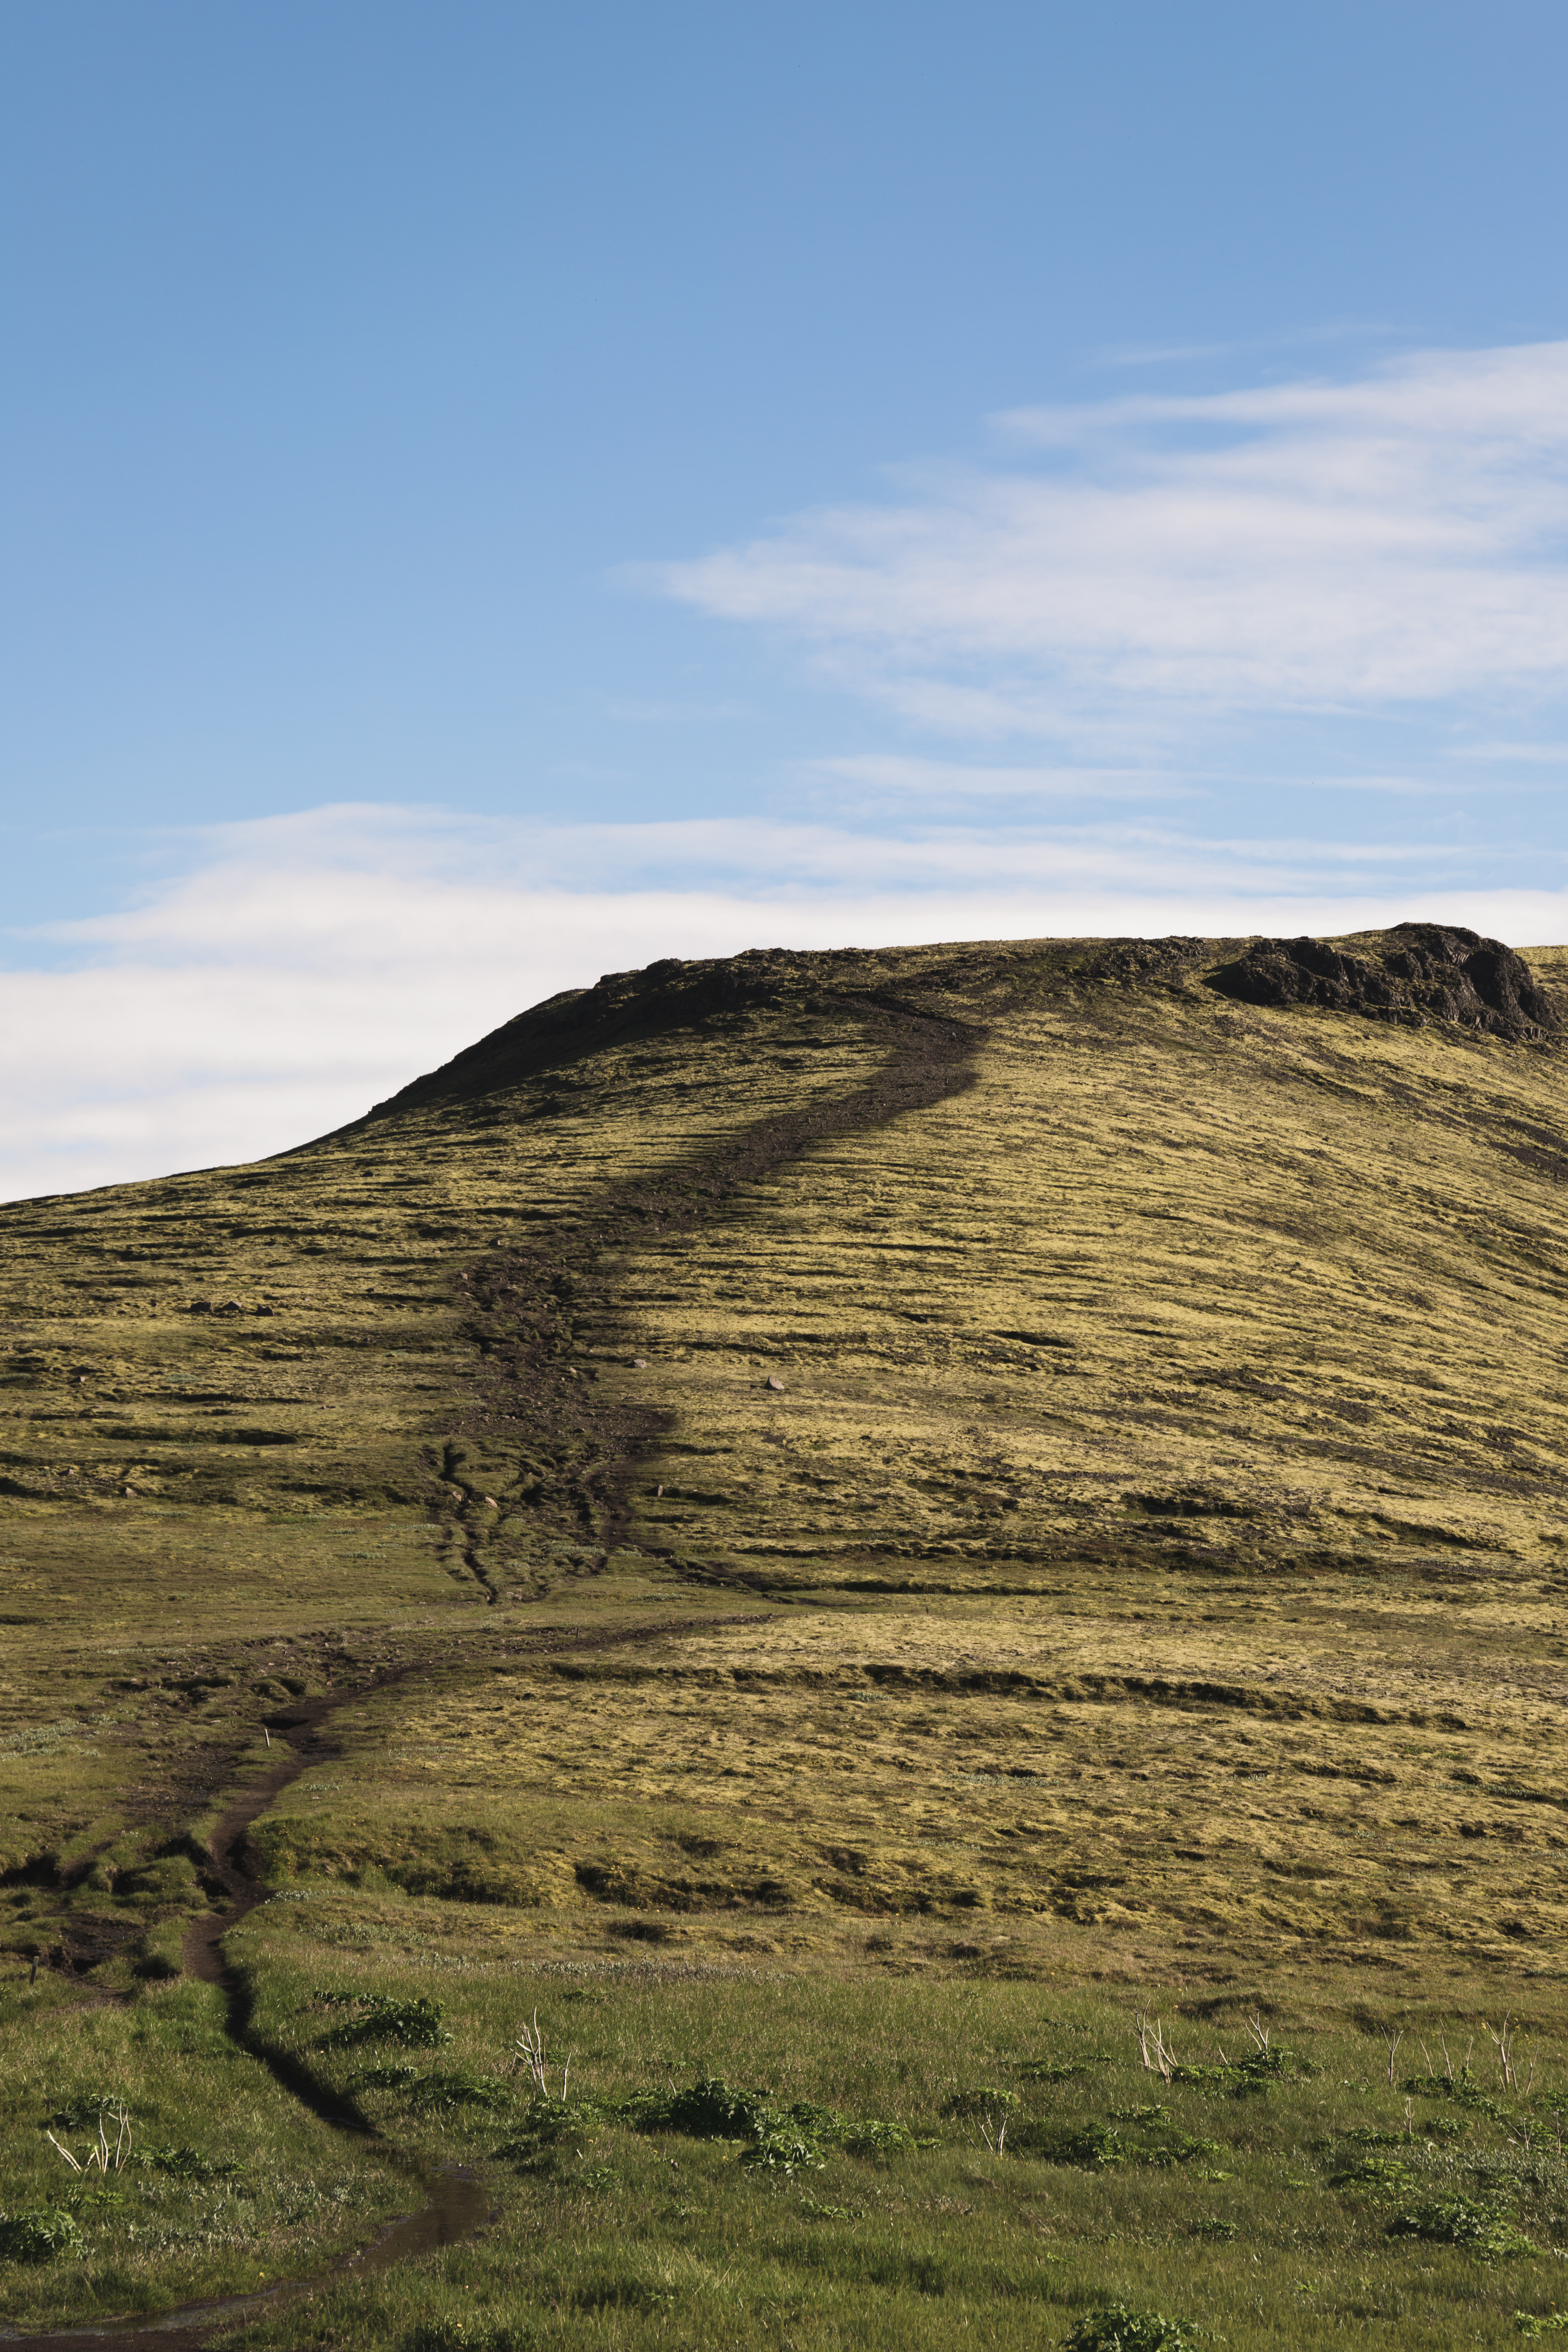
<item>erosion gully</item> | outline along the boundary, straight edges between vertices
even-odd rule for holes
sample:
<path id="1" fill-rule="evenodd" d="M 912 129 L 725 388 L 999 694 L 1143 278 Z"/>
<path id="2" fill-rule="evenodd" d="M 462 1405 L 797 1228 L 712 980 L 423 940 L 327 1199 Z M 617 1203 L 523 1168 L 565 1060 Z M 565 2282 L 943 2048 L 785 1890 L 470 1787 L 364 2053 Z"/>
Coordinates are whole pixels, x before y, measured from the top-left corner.
<path id="1" fill-rule="evenodd" d="M 248 1831 L 293 1780 L 341 1752 L 331 1727 L 336 1710 L 407 1679 L 451 1670 L 427 1659 L 380 1672 L 371 1680 L 321 1698 L 303 1700 L 268 1719 L 268 1729 L 289 1734 L 289 1753 L 235 1796 L 216 1824 L 208 1843 L 208 1868 L 229 1899 L 224 1908 L 190 1923 L 183 1953 L 189 1973 L 224 1991 L 226 2030 L 249 2056 L 266 2066 L 281 2086 L 331 2127 L 371 2140 L 388 2165 L 403 2173 L 423 2199 L 416 2210 L 385 2225 L 374 2240 L 328 2266 L 249 2294 L 190 2303 L 153 2318 L 106 2318 L 41 2334 L 0 2326 L 0 2341 L 25 2346 L 28 2352 L 74 2352 L 95 2344 L 113 2347 L 113 2352 L 199 2352 L 221 2335 L 342 2274 L 367 2275 L 473 2237 L 494 2215 L 488 2193 L 468 2167 L 440 2164 L 384 2138 L 363 2116 L 331 2098 L 305 2064 L 252 2035 L 248 1989 L 223 1954 L 223 1938 L 271 1893 L 258 1876 Z M 504 1644 L 504 1654 L 579 1652 L 671 1637 L 756 1620 L 757 1612 L 732 1617 L 715 1616 Z"/>

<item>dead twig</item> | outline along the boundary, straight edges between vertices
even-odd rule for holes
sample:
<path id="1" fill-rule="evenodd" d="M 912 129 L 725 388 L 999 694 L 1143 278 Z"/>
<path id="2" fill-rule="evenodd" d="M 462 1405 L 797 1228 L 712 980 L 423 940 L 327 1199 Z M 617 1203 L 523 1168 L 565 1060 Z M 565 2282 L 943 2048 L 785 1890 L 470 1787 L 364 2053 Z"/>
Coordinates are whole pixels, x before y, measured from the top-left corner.
<path id="1" fill-rule="evenodd" d="M 1516 2085 L 1513 2043 L 1514 2030 L 1510 2013 L 1506 2013 L 1500 2030 L 1483 2021 L 1483 2030 L 1494 2045 L 1504 2089 L 1512 2090 Z"/>
<path id="2" fill-rule="evenodd" d="M 531 2019 L 523 2023 L 514 2042 L 514 2069 L 521 2068 L 525 2071 L 538 2094 L 545 2098 L 552 2095 L 548 2083 L 545 2042 L 535 2008 Z M 563 2104 L 566 2098 L 571 2060 L 570 2055 L 563 2067 L 559 2097 Z"/>
<path id="3" fill-rule="evenodd" d="M 1147 2011 L 1141 2010 L 1135 2013 L 1134 2026 L 1144 2070 L 1158 2074 L 1165 2083 L 1172 2082 L 1173 2071 L 1178 2063 L 1173 2051 L 1165 2038 L 1162 2021 L 1152 2018 Z"/>

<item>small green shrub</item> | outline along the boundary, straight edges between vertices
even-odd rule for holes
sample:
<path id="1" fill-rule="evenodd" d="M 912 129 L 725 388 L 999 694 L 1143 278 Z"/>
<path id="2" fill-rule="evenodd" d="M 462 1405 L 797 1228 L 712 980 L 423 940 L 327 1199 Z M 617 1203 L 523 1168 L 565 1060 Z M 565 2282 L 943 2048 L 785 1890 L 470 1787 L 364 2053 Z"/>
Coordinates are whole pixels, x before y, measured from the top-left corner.
<path id="1" fill-rule="evenodd" d="M 1220 2143 L 1212 2139 L 1173 2131 L 1165 2140 L 1137 2144 L 1131 2152 L 1135 2161 L 1158 2167 L 1173 2166 L 1216 2158 L 1225 2152 Z"/>
<path id="2" fill-rule="evenodd" d="M 761 2090 L 736 2090 L 718 2077 L 704 2077 L 684 2091 L 644 2095 L 624 2102 L 619 2112 L 634 2127 L 647 2132 L 669 2131 L 694 2137 L 747 2139 L 755 2137 L 769 2123 L 768 2094 Z"/>
<path id="3" fill-rule="evenodd" d="M 1188 2233 L 1194 2238 L 1215 2242 L 1232 2242 L 1238 2236 L 1238 2225 L 1232 2221 L 1213 2217 L 1199 2221 L 1192 2226 Z"/>
<path id="4" fill-rule="evenodd" d="M 84 2252 L 85 2244 L 80 2230 L 71 2213 L 57 2209 L 31 2209 L 0 2216 L 0 2261 L 34 2264 Z"/>
<path id="5" fill-rule="evenodd" d="M 1271 2045 L 1241 2058 L 1214 2065 L 1172 2063 L 1168 2080 L 1184 2087 L 1224 2089 L 1235 2097 L 1259 2096 L 1279 2083 L 1316 2078 L 1322 2071 L 1317 2064 L 1287 2047 Z"/>
<path id="6" fill-rule="evenodd" d="M 1339 2189 L 1361 2189 L 1392 2194 L 1404 2194 L 1415 2186 L 1414 2177 L 1407 2165 L 1395 2158 L 1369 2155 L 1338 2169 L 1330 2175 L 1330 2185 Z"/>
<path id="7" fill-rule="evenodd" d="M 1545 2315 L 1535 2315 L 1517 2311 L 1514 2315 L 1519 2333 L 1526 2338 L 1535 2339 L 1551 2333 L 1568 2333 L 1568 2312 L 1560 2312 Z"/>
<path id="8" fill-rule="evenodd" d="M 1026 2080 L 1052 2084 L 1081 2078 L 1093 2068 L 1117 2063 L 1112 2053 L 1098 2049 L 1084 2051 L 1072 2061 L 1030 2060 L 1018 2063 L 1016 2072 Z"/>
<path id="9" fill-rule="evenodd" d="M 1163 2136 L 1146 2140 L 1127 2139 L 1110 2125 L 1097 2121 L 1073 2126 L 1044 2122 L 1026 2124 L 1008 2138 L 1007 2146 L 1016 2153 L 1096 2171 L 1128 2163 L 1163 2168 L 1216 2158 L 1225 2152 L 1218 2141 L 1186 2135 L 1163 2121 L 1164 2110 L 1141 2109 L 1129 2112 L 1153 2118 L 1148 2126 Z"/>
<path id="10" fill-rule="evenodd" d="M 817 2139 L 841 2145 L 845 2134 L 858 2127 L 834 2109 L 808 2101 L 795 2101 L 782 2112 L 787 2120 Z"/>
<path id="11" fill-rule="evenodd" d="M 1391 2236 L 1405 2236 L 1464 2247 L 1480 2259 L 1489 2260 L 1532 2254 L 1539 2251 L 1499 2209 L 1459 2197 L 1431 2201 L 1394 2216 L 1387 2227 Z"/>
<path id="12" fill-rule="evenodd" d="M 1197 2352 L 1199 2333 L 1189 2321 L 1153 2313 L 1133 2311 L 1122 2303 L 1100 2306 L 1086 2315 L 1063 2342 L 1063 2352 Z"/>
<path id="13" fill-rule="evenodd" d="M 125 2192 L 110 2186 L 91 2186 L 85 2180 L 72 2182 L 64 2192 L 64 2203 L 73 2214 L 111 2211 L 126 2203 Z"/>
<path id="14" fill-rule="evenodd" d="M 1463 2108 L 1482 2114 L 1496 2122 L 1507 2122 L 1512 2111 L 1506 2105 L 1490 2098 L 1474 2080 L 1469 2069 L 1466 2067 L 1457 2075 L 1422 2075 L 1406 2078 L 1403 2086 L 1406 2093 L 1430 2097 L 1442 2097 Z"/>
<path id="15" fill-rule="evenodd" d="M 742 2154 L 742 2161 L 746 2167 L 769 2170 L 788 2178 L 803 2170 L 820 2169 L 826 2162 L 819 2143 L 788 2122 L 776 2119 L 759 2131 Z"/>
<path id="16" fill-rule="evenodd" d="M 453 2038 L 443 2025 L 444 2006 L 428 1997 L 417 1996 L 397 1999 L 377 1994 L 359 1995 L 328 1991 L 317 1993 L 313 1998 L 328 2005 L 356 2008 L 363 2013 L 330 2030 L 321 2040 L 321 2048 L 345 2048 L 377 2041 L 390 2041 L 410 2047 L 434 2047 Z"/>
<path id="17" fill-rule="evenodd" d="M 565 2140 L 584 2141 L 603 2112 L 595 2103 L 561 2100 L 546 2093 L 534 2092 L 523 2112 L 519 2131 L 493 2151 L 498 2158 L 514 2163 L 523 2171 L 541 2172 L 553 2170 L 557 2150 Z"/>
<path id="18" fill-rule="evenodd" d="M 905 2126 L 896 2122 L 879 2119 L 868 2119 L 845 2125 L 837 2134 L 837 2143 L 847 2153 L 859 2158 L 876 2159 L 938 2145 L 934 2140 L 919 2138 Z"/>
<path id="19" fill-rule="evenodd" d="M 1035 2156 L 1046 2161 L 1099 2171 L 1127 2162 L 1131 2153 L 1117 2132 L 1097 2121 L 1079 2126 L 1040 2123 L 1026 2125 L 1013 2137 L 1010 2145 L 1018 2152 Z"/>

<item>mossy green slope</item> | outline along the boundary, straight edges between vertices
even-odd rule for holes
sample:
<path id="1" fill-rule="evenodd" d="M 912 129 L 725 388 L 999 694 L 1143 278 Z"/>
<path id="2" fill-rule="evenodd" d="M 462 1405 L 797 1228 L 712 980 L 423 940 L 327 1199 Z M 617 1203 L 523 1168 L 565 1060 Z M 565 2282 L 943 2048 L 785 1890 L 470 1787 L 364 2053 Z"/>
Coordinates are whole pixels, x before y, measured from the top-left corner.
<path id="1" fill-rule="evenodd" d="M 176 1995 L 180 1922 L 202 1906 L 202 1832 L 217 1794 L 258 1769 L 298 1694 L 363 1692 L 335 1721 L 335 1758 L 288 1789 L 252 1834 L 276 1885 L 310 1896 L 290 1932 L 411 1969 L 611 1969 L 648 1945 L 658 1966 L 822 1971 L 825 1991 L 860 1974 L 1245 1987 L 1347 2018 L 1407 2002 L 1526 2006 L 1538 2038 L 1559 2033 L 1568 1801 L 1559 1755 L 1568 1645 L 1563 1049 L 1552 1037 L 1237 1002 L 1211 984 L 1241 941 L 992 945 L 654 967 L 526 1014 L 349 1129 L 266 1164 L 10 1208 L 0 1216 L 8 1336 L 0 1436 L 6 1979 L 16 2016 L 58 2020 L 108 1994 L 130 2018 Z M 1531 968 L 1551 990 L 1565 959 L 1542 950 Z"/>

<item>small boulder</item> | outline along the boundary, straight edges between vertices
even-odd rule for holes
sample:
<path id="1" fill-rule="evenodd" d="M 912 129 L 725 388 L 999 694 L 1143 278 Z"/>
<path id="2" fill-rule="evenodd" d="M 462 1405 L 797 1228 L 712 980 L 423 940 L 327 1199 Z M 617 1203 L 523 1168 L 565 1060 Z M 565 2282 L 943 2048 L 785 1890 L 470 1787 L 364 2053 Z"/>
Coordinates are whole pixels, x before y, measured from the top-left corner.
<path id="1" fill-rule="evenodd" d="M 767 1390 L 780 1393 L 784 1392 L 785 1385 L 781 1380 L 774 1376 L 769 1376 L 765 1383 Z"/>

